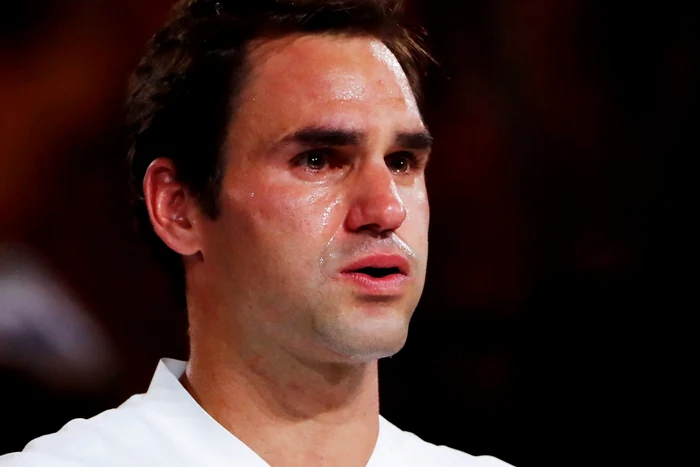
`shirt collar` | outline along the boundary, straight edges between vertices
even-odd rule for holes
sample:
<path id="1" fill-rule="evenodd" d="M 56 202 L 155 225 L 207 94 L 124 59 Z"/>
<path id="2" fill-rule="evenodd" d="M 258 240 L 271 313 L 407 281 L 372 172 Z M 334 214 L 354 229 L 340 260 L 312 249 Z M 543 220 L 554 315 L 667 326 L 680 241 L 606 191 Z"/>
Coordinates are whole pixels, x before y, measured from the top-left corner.
<path id="1" fill-rule="evenodd" d="M 163 359 L 159 362 L 144 400 L 148 406 L 153 408 L 157 416 L 164 419 L 165 425 L 183 444 L 182 448 L 195 450 L 202 455 L 200 465 L 235 465 L 243 467 L 270 467 L 267 463 L 246 445 L 227 430 L 214 419 L 196 402 L 179 381 L 187 366 L 187 362 L 171 359 Z"/>
<path id="2" fill-rule="evenodd" d="M 210 463 L 202 462 L 202 465 L 219 465 L 212 462 L 225 462 L 247 467 L 268 467 L 270 466 L 251 449 L 227 430 L 208 414 L 192 397 L 183 386 L 179 380 L 186 370 L 187 362 L 171 359 L 162 359 L 158 365 L 148 390 L 144 397 L 160 414 L 168 419 L 168 423 L 182 433 L 178 438 L 187 439 L 195 447 L 199 445 L 212 456 L 219 455 Z M 379 421 L 379 436 L 373 452 L 366 467 L 390 464 L 392 458 L 395 462 L 398 452 L 394 448 L 401 430 L 380 416 Z"/>

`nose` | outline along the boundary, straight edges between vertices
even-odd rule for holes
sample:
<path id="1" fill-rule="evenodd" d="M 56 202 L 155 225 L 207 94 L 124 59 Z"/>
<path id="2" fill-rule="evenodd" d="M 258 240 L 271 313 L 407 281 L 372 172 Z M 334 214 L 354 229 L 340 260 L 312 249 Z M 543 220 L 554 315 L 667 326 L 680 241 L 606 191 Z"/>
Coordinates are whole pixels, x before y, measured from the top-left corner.
<path id="1" fill-rule="evenodd" d="M 406 209 L 399 195 L 393 175 L 383 162 L 373 165 L 368 165 L 362 168 L 354 184 L 354 195 L 346 222 L 348 230 L 355 232 L 366 231 L 372 232 L 378 235 L 385 235 L 399 228 L 407 217 Z"/>

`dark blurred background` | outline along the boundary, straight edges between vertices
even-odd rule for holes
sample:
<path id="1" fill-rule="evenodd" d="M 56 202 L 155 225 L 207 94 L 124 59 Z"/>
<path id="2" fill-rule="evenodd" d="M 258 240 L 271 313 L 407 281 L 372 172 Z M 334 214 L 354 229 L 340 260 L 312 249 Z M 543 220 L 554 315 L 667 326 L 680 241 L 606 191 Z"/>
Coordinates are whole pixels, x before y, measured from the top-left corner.
<path id="1" fill-rule="evenodd" d="M 406 349 L 380 364 L 382 413 L 394 423 L 430 441 L 478 454 L 491 453 L 517 466 L 666 465 L 692 444 L 696 392 L 690 390 L 694 348 L 692 309 L 696 309 L 694 243 L 689 229 L 696 211 L 690 163 L 700 153 L 694 115 L 698 106 L 698 17 L 690 1 L 643 2 L 590 0 L 478 0 L 458 2 L 411 1 L 409 15 L 427 29 L 429 46 L 438 60 L 426 82 L 425 117 L 437 141 L 428 176 L 432 210 L 430 263 L 425 294 L 414 319 Z M 149 38 L 163 21 L 173 0 L 24 0 L 0 5 L 0 424 L 0 453 L 19 450 L 32 438 L 56 430 L 73 417 L 89 417 L 145 390 L 159 357 L 187 358 L 186 317 L 169 296 L 167 281 L 134 230 L 128 207 L 121 126 L 125 81 Z"/>

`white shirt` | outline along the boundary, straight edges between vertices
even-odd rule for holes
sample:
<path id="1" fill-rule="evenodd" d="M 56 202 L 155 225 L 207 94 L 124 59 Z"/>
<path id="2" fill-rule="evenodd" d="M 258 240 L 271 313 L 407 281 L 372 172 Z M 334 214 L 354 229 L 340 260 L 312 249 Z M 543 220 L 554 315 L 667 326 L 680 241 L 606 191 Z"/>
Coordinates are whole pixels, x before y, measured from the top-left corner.
<path id="1" fill-rule="evenodd" d="M 141 467 L 218 466 L 241 467 L 270 467 L 262 458 L 212 418 L 197 403 L 180 383 L 179 378 L 185 371 L 186 362 L 164 359 L 159 363 L 147 393 L 132 396 L 118 408 L 106 411 L 90 419 L 77 419 L 68 423 L 57 433 L 38 438 L 29 443 L 22 452 L 0 456 L 0 467 Z M 489 456 L 476 457 L 444 446 L 438 446 L 425 442 L 413 434 L 400 430 L 380 416 L 378 440 L 366 467 L 404 466 L 409 467 L 443 466 L 448 467 L 509 467 L 506 463 Z"/>

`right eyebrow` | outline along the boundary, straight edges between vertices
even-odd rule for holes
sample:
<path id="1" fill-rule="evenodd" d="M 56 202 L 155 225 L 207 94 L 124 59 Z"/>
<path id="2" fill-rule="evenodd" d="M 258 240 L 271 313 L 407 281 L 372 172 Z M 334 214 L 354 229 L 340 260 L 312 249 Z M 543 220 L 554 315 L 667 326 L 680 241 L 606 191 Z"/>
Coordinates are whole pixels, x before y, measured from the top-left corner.
<path id="1" fill-rule="evenodd" d="M 306 127 L 291 134 L 285 137 L 281 141 L 282 144 L 290 142 L 294 142 L 310 146 L 359 146 L 366 140 L 366 136 L 362 132 L 358 131 L 329 127 Z"/>

